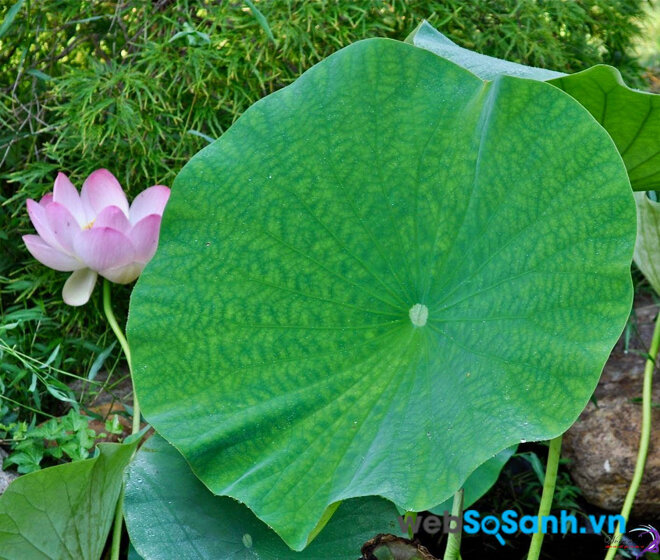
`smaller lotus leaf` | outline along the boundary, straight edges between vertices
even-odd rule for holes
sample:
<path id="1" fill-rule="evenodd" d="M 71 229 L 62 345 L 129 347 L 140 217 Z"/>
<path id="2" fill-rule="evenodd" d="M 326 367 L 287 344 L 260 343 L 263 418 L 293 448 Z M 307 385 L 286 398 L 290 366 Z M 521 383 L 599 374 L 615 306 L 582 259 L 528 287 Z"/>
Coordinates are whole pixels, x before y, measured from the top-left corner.
<path id="1" fill-rule="evenodd" d="M 100 453 L 93 458 L 48 468 L 25 475 L 15 480 L 0 498 L 0 559 L 5 560 L 98 560 L 101 556 L 114 517 L 115 507 L 121 488 L 124 469 L 129 462 L 135 450 L 136 444 L 100 443 L 98 447 Z"/>
<path id="2" fill-rule="evenodd" d="M 660 203 L 653 200 L 644 192 L 636 192 L 635 197 L 637 212 L 637 235 L 634 254 L 634 261 L 654 289 L 656 293 L 660 294 Z"/>
<path id="3" fill-rule="evenodd" d="M 156 435 L 144 444 L 128 471 L 124 509 L 127 527 L 134 547 L 143 560 L 219 560 L 227 558 L 261 560 L 355 560 L 358 556 L 363 543 L 380 533 L 401 534 L 397 510 L 391 502 L 375 497 L 352 499 L 341 504 L 332 518 L 311 545 L 301 552 L 295 552 L 288 548 L 278 535 L 255 517 L 248 508 L 230 498 L 214 496 L 195 476 L 183 457 L 161 437 Z"/>

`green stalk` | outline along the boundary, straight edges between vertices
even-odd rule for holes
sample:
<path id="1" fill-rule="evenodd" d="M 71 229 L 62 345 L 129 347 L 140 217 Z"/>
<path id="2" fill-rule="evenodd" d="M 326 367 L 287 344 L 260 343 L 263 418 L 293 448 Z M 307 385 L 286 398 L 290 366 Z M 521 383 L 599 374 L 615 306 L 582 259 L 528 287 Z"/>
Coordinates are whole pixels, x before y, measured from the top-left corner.
<path id="1" fill-rule="evenodd" d="M 542 523 L 543 517 L 548 516 L 551 510 L 554 495 L 561 449 L 562 435 L 550 440 L 549 451 L 541 500 L 538 513 L 538 532 L 533 535 L 530 545 L 527 560 L 538 560 L 539 558 L 544 538 L 544 534 L 542 531 L 543 525 Z"/>
<path id="2" fill-rule="evenodd" d="M 132 434 L 136 434 L 140 429 L 140 410 L 134 385 L 131 355 L 129 346 L 125 336 L 117 321 L 112 309 L 111 303 L 110 282 L 104 278 L 103 289 L 103 304 L 104 312 L 109 324 L 118 340 L 127 360 L 133 391 L 133 411 Z M 116 506 L 113 527 L 113 531 L 111 551 L 111 560 L 119 560 L 123 520 L 124 487 L 123 483 Z"/>
<path id="3" fill-rule="evenodd" d="M 133 386 L 133 411 L 132 434 L 139 432 L 140 428 L 140 410 L 138 402 L 133 379 L 132 362 L 130 348 L 121 328 L 119 326 L 112 310 L 110 292 L 110 282 L 104 278 L 103 291 L 103 306 L 106 317 L 114 333 L 117 338 L 126 357 Z"/>
<path id="4" fill-rule="evenodd" d="M 642 421 L 639 449 L 634 473 L 620 514 L 627 524 L 634 501 L 642 480 L 648 453 L 651 433 L 652 407 L 652 379 L 657 355 L 660 344 L 660 321 L 656 316 L 656 320 L 651 343 L 645 367 L 643 384 Z M 615 545 L 620 542 L 622 534 L 620 524 L 618 523 L 611 541 Z M 618 549 L 613 545 L 606 554 L 605 560 L 610 560 L 614 558 Z"/>
<path id="5" fill-rule="evenodd" d="M 111 560 L 119 560 L 121 540 L 123 524 L 123 519 L 124 487 L 123 482 L 122 485 L 116 506 L 113 527 L 113 531 L 111 547 Z"/>
<path id="6" fill-rule="evenodd" d="M 460 560 L 460 549 L 462 533 L 460 532 L 454 533 L 448 532 L 448 538 L 443 560 Z M 462 487 L 454 495 L 451 515 L 460 519 L 462 518 L 463 510 L 463 505 L 464 491 Z"/>

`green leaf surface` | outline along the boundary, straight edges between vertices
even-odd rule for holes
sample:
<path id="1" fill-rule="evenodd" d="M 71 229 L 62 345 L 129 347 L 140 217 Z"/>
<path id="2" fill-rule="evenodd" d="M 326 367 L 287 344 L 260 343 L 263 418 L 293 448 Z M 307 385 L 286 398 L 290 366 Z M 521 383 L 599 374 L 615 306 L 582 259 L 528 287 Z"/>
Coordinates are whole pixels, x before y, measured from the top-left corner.
<path id="1" fill-rule="evenodd" d="M 584 71 L 553 80 L 549 82 L 562 89 L 583 105 L 609 133 L 614 141 L 625 163 L 633 190 L 638 191 L 660 189 L 660 95 L 643 92 L 629 88 L 624 83 L 618 69 L 604 65 L 598 65 Z"/>
<path id="2" fill-rule="evenodd" d="M 635 90 L 626 86 L 618 70 L 608 65 L 598 65 L 578 73 L 569 75 L 544 69 L 531 67 L 480 54 L 458 46 L 424 21 L 407 40 L 411 43 L 456 63 L 482 78 L 490 80 L 499 75 L 508 75 L 549 82 L 563 90 L 583 105 L 608 132 L 614 141 L 624 161 L 634 190 L 651 190 L 660 187 L 660 95 Z"/>
<path id="3" fill-rule="evenodd" d="M 637 192 L 635 196 L 637 211 L 637 235 L 634 253 L 634 261 L 649 282 L 656 293 L 660 295 L 660 203 L 652 200 L 643 192 Z"/>
<path id="4" fill-rule="evenodd" d="M 477 466 L 519 440 L 547 440 L 566 430 L 588 401 L 607 357 L 627 320 L 632 294 L 629 268 L 635 241 L 634 204 L 623 164 L 610 138 L 578 103 L 547 83 L 502 76 L 486 83 L 455 64 L 404 43 L 376 39 L 355 43 L 312 68 L 295 83 L 255 104 L 216 142 L 195 156 L 177 177 L 164 217 L 159 250 L 134 289 L 128 326 L 139 396 L 146 419 L 183 453 L 197 475 L 214 493 L 234 497 L 246 504 L 294 549 L 301 550 L 329 504 L 359 496 L 380 495 L 411 511 L 425 510 L 447 500 Z"/>
<path id="5" fill-rule="evenodd" d="M 60 465 L 22 476 L 15 480 L 0 498 L 0 559 L 5 560 L 98 560 L 103 550 L 113 519 L 116 503 L 122 484 L 123 471 L 131 458 L 136 446 L 110 443 L 101 443 L 97 458 Z"/>
<path id="6" fill-rule="evenodd" d="M 516 451 L 518 445 L 514 445 L 503 450 L 481 465 L 471 474 L 463 485 L 464 493 L 464 498 L 463 505 L 464 509 L 468 508 L 488 492 L 492 486 L 496 483 L 503 468 Z M 445 511 L 452 512 L 453 497 L 441 504 L 430 509 L 431 512 L 438 515 L 442 515 Z"/>
<path id="7" fill-rule="evenodd" d="M 140 450 L 128 471 L 124 508 L 126 523 L 133 545 L 140 557 L 146 560 L 219 560 L 229 558 L 235 559 L 286 560 L 354 560 L 359 556 L 361 545 L 379 533 L 401 534 L 397 511 L 392 503 L 377 497 L 360 498 L 343 502 L 318 537 L 302 552 L 294 552 L 270 529 L 255 517 L 249 509 L 230 498 L 214 496 L 195 476 L 183 457 L 163 439 L 156 435 L 149 439 Z"/>
<path id="8" fill-rule="evenodd" d="M 135 549 L 132 543 L 129 543 L 128 556 L 128 560 L 145 560 L 138 553 Z"/>

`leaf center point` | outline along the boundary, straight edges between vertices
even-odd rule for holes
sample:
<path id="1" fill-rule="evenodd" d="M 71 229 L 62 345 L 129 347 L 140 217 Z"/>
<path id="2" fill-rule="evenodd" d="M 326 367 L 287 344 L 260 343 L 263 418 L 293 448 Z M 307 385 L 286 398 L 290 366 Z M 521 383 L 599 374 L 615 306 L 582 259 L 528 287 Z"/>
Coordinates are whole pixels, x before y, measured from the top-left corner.
<path id="1" fill-rule="evenodd" d="M 422 327 L 426 325 L 428 317 L 428 309 L 426 305 L 421 304 L 417 303 L 409 310 L 409 316 L 412 323 L 415 327 Z"/>

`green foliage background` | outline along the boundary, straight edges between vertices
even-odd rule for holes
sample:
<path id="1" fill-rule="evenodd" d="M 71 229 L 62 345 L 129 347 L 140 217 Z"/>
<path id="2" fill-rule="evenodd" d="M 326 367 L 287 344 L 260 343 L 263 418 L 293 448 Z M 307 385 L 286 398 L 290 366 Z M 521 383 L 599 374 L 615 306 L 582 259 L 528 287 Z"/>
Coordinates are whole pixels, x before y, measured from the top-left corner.
<path id="1" fill-rule="evenodd" d="M 380 36 L 403 40 L 423 18 L 460 45 L 496 57 L 571 73 L 598 63 L 617 65 L 631 85 L 640 85 L 642 71 L 631 51 L 640 33 L 645 0 L 504 0 L 446 1 L 398 0 L 262 0 L 254 3 L 267 20 L 274 42 L 246 3 L 239 1 L 199 1 L 137 0 L 118 2 L 98 0 L 0 0 L 0 94 L 0 356 L 0 420 L 14 415 L 16 403 L 53 411 L 48 378 L 30 371 L 46 361 L 53 380 L 62 378 L 62 371 L 85 375 L 112 340 L 102 319 L 99 289 L 88 306 L 76 310 L 62 304 L 60 293 L 66 275 L 43 268 L 26 251 L 19 236 L 32 231 L 24 202 L 50 191 L 57 171 L 65 171 L 79 188 L 89 172 L 105 166 L 115 174 L 132 196 L 152 184 L 169 184 L 186 161 L 212 138 L 217 138 L 254 101 L 286 85 L 319 60 L 356 40 Z M 124 318 L 131 287 L 115 288 L 118 315 Z M 105 364 L 112 369 L 118 362 L 117 348 Z"/>

